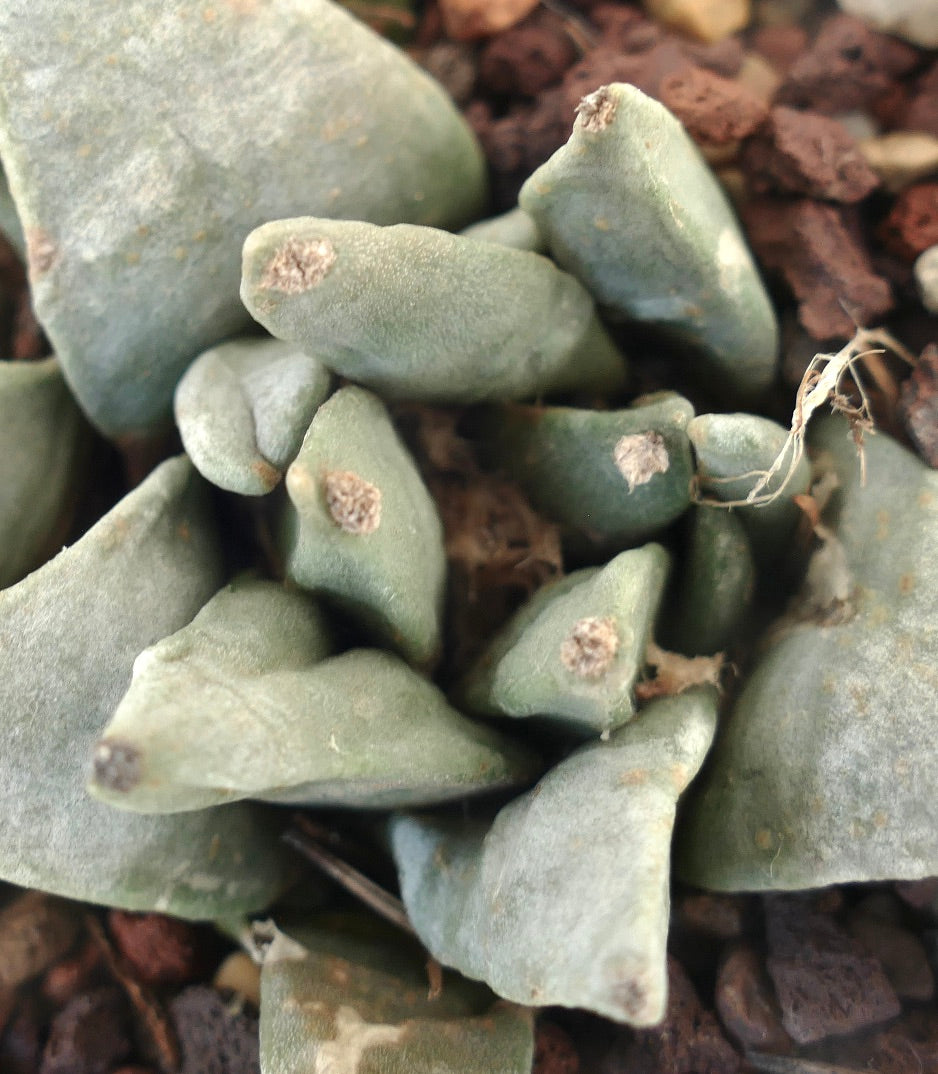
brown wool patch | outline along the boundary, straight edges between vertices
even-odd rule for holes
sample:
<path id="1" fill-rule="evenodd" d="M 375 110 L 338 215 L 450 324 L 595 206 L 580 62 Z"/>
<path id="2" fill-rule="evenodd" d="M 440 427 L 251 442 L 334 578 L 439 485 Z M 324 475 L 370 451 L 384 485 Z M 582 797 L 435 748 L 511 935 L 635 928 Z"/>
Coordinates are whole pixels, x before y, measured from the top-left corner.
<path id="1" fill-rule="evenodd" d="M 576 109 L 585 130 L 595 133 L 605 130 L 612 123 L 617 107 L 617 103 L 608 86 L 602 86 L 594 92 L 582 98 Z"/>
<path id="2" fill-rule="evenodd" d="M 301 239 L 294 237 L 285 241 L 276 251 L 267 265 L 260 283 L 262 288 L 290 294 L 300 294 L 318 285 L 330 271 L 337 258 L 334 246 L 328 238 Z"/>
<path id="3" fill-rule="evenodd" d="M 568 670 L 582 678 L 598 678 L 606 672 L 613 660 L 617 651 L 619 642 L 614 619 L 610 618 L 587 617 L 578 621 L 562 644 L 560 652 L 561 661 Z"/>
<path id="4" fill-rule="evenodd" d="M 613 458 L 618 469 L 628 484 L 630 494 L 638 486 L 648 483 L 655 475 L 667 472 L 670 464 L 667 448 L 663 437 L 657 432 L 649 431 L 644 433 L 623 435 L 617 442 L 613 450 Z"/>
<path id="5" fill-rule="evenodd" d="M 324 481 L 325 495 L 328 508 L 333 519 L 344 532 L 357 535 L 369 534 L 378 529 L 381 521 L 382 493 L 380 489 L 351 471 L 334 471 L 326 474 Z"/>

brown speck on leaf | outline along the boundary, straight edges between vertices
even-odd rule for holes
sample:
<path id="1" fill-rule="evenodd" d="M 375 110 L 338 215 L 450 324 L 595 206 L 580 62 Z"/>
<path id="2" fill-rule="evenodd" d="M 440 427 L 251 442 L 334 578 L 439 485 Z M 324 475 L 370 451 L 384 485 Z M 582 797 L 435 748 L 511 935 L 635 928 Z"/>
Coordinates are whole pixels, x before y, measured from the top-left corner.
<path id="1" fill-rule="evenodd" d="M 578 621 L 562 644 L 560 652 L 561 661 L 568 670 L 582 678 L 598 678 L 607 671 L 617 652 L 619 641 L 615 622 L 613 618 L 586 617 Z"/>
<path id="2" fill-rule="evenodd" d="M 41 229 L 28 229 L 25 235 L 27 260 L 30 276 L 35 279 L 47 273 L 54 266 L 58 253 L 58 247 L 49 235 Z"/>
<path id="3" fill-rule="evenodd" d="M 129 792 L 139 783 L 141 778 L 140 753 L 134 746 L 116 741 L 99 741 L 95 747 L 93 761 L 94 779 L 96 783 L 108 789 L 121 792 Z"/>
<path id="4" fill-rule="evenodd" d="M 381 520 L 382 498 L 381 490 L 352 471 L 333 471 L 326 474 L 324 483 L 327 506 L 334 521 L 345 532 L 357 535 L 370 534 L 379 528 Z"/>
<path id="5" fill-rule="evenodd" d="M 608 86 L 603 86 L 594 92 L 582 98 L 577 106 L 576 111 L 581 120 L 583 129 L 593 133 L 598 133 L 604 130 L 612 123 L 617 107 L 617 103 Z"/>
<path id="6" fill-rule="evenodd" d="M 330 271 L 337 259 L 335 248 L 329 238 L 309 239 L 304 240 L 294 237 L 285 241 L 276 251 L 267 265 L 260 282 L 262 288 L 290 294 L 300 294 L 318 285 Z"/>
<path id="7" fill-rule="evenodd" d="M 639 485 L 647 484 L 655 475 L 667 472 L 670 464 L 668 452 L 663 438 L 658 432 L 648 431 L 643 433 L 623 435 L 617 442 L 613 451 L 613 456 L 616 466 L 628 484 L 630 494 Z"/>

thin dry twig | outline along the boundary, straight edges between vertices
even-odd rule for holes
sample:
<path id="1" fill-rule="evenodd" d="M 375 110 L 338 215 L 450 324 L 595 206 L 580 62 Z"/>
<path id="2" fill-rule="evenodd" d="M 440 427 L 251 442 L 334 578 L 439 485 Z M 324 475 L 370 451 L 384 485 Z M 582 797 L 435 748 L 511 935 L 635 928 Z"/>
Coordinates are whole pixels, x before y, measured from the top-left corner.
<path id="1" fill-rule="evenodd" d="M 349 892 L 389 922 L 415 938 L 417 934 L 407 915 L 402 902 L 352 866 L 320 845 L 318 841 L 323 829 L 308 818 L 298 813 L 294 818 L 295 828 L 284 833 L 284 840 L 344 887 Z M 443 970 L 441 964 L 428 953 L 426 968 L 428 983 L 427 999 L 431 1001 L 438 999 L 443 993 Z"/>
<path id="2" fill-rule="evenodd" d="M 282 839 L 286 842 L 357 898 L 385 919 L 412 936 L 417 936 L 402 902 L 379 885 L 339 857 L 323 847 L 317 840 L 317 831 L 306 825 L 304 816 L 295 816 L 294 822 L 295 827 L 285 832 Z"/>

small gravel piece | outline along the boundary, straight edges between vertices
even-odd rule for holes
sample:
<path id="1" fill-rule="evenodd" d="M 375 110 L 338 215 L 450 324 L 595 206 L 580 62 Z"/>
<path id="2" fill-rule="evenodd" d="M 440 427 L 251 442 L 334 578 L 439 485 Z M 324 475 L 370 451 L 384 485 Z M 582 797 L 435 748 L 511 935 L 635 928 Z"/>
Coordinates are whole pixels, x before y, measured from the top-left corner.
<path id="1" fill-rule="evenodd" d="M 895 79 L 910 72 L 919 62 L 919 53 L 912 47 L 871 29 L 858 18 L 840 13 L 825 20 L 811 47 L 793 63 L 777 97 L 777 103 L 812 109 L 830 115 L 866 108 L 891 89 Z"/>
<path id="2" fill-rule="evenodd" d="M 797 1044 L 804 1045 L 835 1035 L 851 1034 L 894 1017 L 900 1013 L 900 1003 L 881 963 L 837 925 L 832 917 L 814 909 L 807 900 L 795 896 L 773 895 L 764 899 L 768 953 L 766 967 L 773 982 L 782 1013 L 782 1025 Z"/>
<path id="3" fill-rule="evenodd" d="M 762 957 L 751 945 L 735 945 L 724 957 L 718 969 L 714 990 L 715 1006 L 721 1022 L 727 1033 L 747 1051 L 753 1049 L 775 1053 L 786 1054 L 792 1051 L 792 1043 L 781 1022 L 781 1014 L 771 983 L 766 975 Z"/>
<path id="4" fill-rule="evenodd" d="M 858 324 L 875 325 L 894 306 L 889 282 L 875 273 L 866 250 L 861 246 L 842 209 L 833 205 L 807 199 L 791 200 L 755 198 L 743 207 L 742 213 L 749 240 L 762 265 L 783 277 L 799 302 L 798 320 L 815 340 L 852 337 Z"/>
<path id="5" fill-rule="evenodd" d="M 753 133 L 766 118 L 767 110 L 761 100 L 738 81 L 722 77 L 700 67 L 689 66 L 664 78 L 660 86 L 661 102 L 675 114 L 695 141 L 707 144 L 725 144 L 744 138 Z"/>
<path id="6" fill-rule="evenodd" d="M 902 259 L 913 261 L 931 247 L 938 244 L 938 182 L 917 183 L 907 188 L 900 193 L 891 211 L 880 228 L 880 235 L 885 245 Z"/>
<path id="7" fill-rule="evenodd" d="M 880 182 L 856 143 L 841 122 L 815 112 L 806 112 L 780 106 L 772 109 L 768 121 L 746 145 L 741 156 L 741 162 L 753 190 L 759 193 L 774 191 L 799 194 L 839 202 L 852 203 L 863 200 Z"/>
<path id="8" fill-rule="evenodd" d="M 258 1023 L 256 1018 L 243 1011 L 235 1013 L 214 989 L 204 986 L 191 986 L 184 991 L 171 1002 L 170 1013 L 178 1035 L 182 1057 L 182 1062 L 179 1074 L 260 1074 Z"/>
<path id="9" fill-rule="evenodd" d="M 112 909 L 108 916 L 108 927 L 116 945 L 140 982 L 150 986 L 179 985 L 189 982 L 199 975 L 202 961 L 196 928 L 184 921 L 159 914 L 136 914 Z"/>

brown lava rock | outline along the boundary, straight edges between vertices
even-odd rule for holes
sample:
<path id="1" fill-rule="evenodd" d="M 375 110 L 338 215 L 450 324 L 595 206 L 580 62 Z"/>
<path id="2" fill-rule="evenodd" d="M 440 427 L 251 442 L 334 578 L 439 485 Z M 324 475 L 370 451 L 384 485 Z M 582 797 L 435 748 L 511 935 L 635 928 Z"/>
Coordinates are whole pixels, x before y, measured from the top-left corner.
<path id="1" fill-rule="evenodd" d="M 932 343 L 925 347 L 913 371 L 902 387 L 899 405 L 900 415 L 910 436 L 924 461 L 933 468 L 938 469 L 938 345 Z M 938 896 L 938 880 L 918 882 L 925 885 L 922 896 L 922 906 L 930 905 Z"/>
<path id="2" fill-rule="evenodd" d="M 743 207 L 742 214 L 750 243 L 762 264 L 769 270 L 782 276 L 799 301 L 799 321 L 813 338 L 823 340 L 835 337 L 851 338 L 857 324 L 875 324 L 894 305 L 889 282 L 874 273 L 868 255 L 848 226 L 843 209 L 808 199 L 791 201 L 757 197 Z"/>
<path id="3" fill-rule="evenodd" d="M 108 1074 L 116 1064 L 130 1055 L 132 1049 L 128 1011 L 125 999 L 119 987 L 109 986 L 79 995 L 68 1003 L 53 1021 L 50 1036 L 43 1053 L 40 1074 Z"/>
<path id="4" fill-rule="evenodd" d="M 927 182 L 909 186 L 899 194 L 891 211 L 879 229 L 885 245 L 899 256 L 909 261 L 913 261 L 928 248 L 938 244 L 938 182 Z"/>
<path id="5" fill-rule="evenodd" d="M 204 959 L 199 950 L 199 938 L 195 927 L 184 921 L 154 913 L 140 914 L 111 909 L 108 915 L 108 926 L 116 946 L 138 980 L 147 986 L 178 985 L 191 981 L 203 970 Z"/>
<path id="6" fill-rule="evenodd" d="M 757 96 L 738 82 L 721 76 L 703 68 L 690 66 L 663 78 L 660 87 L 660 99 L 681 121 L 692 138 L 699 143 L 721 145 L 742 139 L 753 133 L 766 119 L 767 109 Z"/>
<path id="7" fill-rule="evenodd" d="M 683 48 L 674 39 L 665 39 L 650 49 L 639 52 L 623 52 L 605 44 L 592 50 L 566 72 L 563 82 L 566 109 L 574 109 L 582 98 L 595 91 L 597 87 L 615 82 L 629 83 L 656 99 L 660 96 L 662 82 L 670 76 L 687 72 L 693 65 Z"/>
<path id="8" fill-rule="evenodd" d="M 203 986 L 191 986 L 174 999 L 170 1007 L 170 1013 L 178 1035 L 182 1057 L 179 1074 L 260 1074 L 258 1023 L 256 1018 L 246 1012 L 234 1013 L 214 989 Z"/>
<path id="9" fill-rule="evenodd" d="M 564 73 L 577 59 L 577 50 L 560 20 L 548 11 L 541 9 L 515 27 L 496 37 L 483 49 L 479 63 L 478 81 L 480 89 L 489 94 L 510 96 L 515 95 L 534 97 L 549 86 L 560 81 Z"/>
<path id="10" fill-rule="evenodd" d="M 715 1006 L 721 1022 L 728 1034 L 746 1050 L 753 1049 L 778 1054 L 786 1054 L 792 1052 L 792 1043 L 782 1024 L 780 1009 L 760 955 L 753 947 L 747 944 L 734 945 L 724 957 L 718 969 L 715 987 Z"/>
<path id="11" fill-rule="evenodd" d="M 780 105 L 771 110 L 768 120 L 743 149 L 741 163 L 753 190 L 759 193 L 775 191 L 800 194 L 827 200 L 849 203 L 863 200 L 880 182 L 843 124 L 816 112 L 804 112 Z"/>
<path id="12" fill-rule="evenodd" d="M 857 17 L 838 13 L 826 19 L 811 47 L 793 63 L 777 95 L 776 103 L 811 109 L 831 115 L 867 107 L 891 89 L 894 80 L 912 71 L 919 61 L 918 50 L 887 35 L 875 32 Z"/>
<path id="13" fill-rule="evenodd" d="M 766 963 L 781 1009 L 784 1028 L 796 1043 L 805 1045 L 833 1035 L 851 1034 L 894 1017 L 900 1013 L 899 1001 L 880 963 L 836 924 L 831 916 L 817 911 L 805 900 L 797 896 L 773 895 L 764 899 L 769 954 Z"/>

